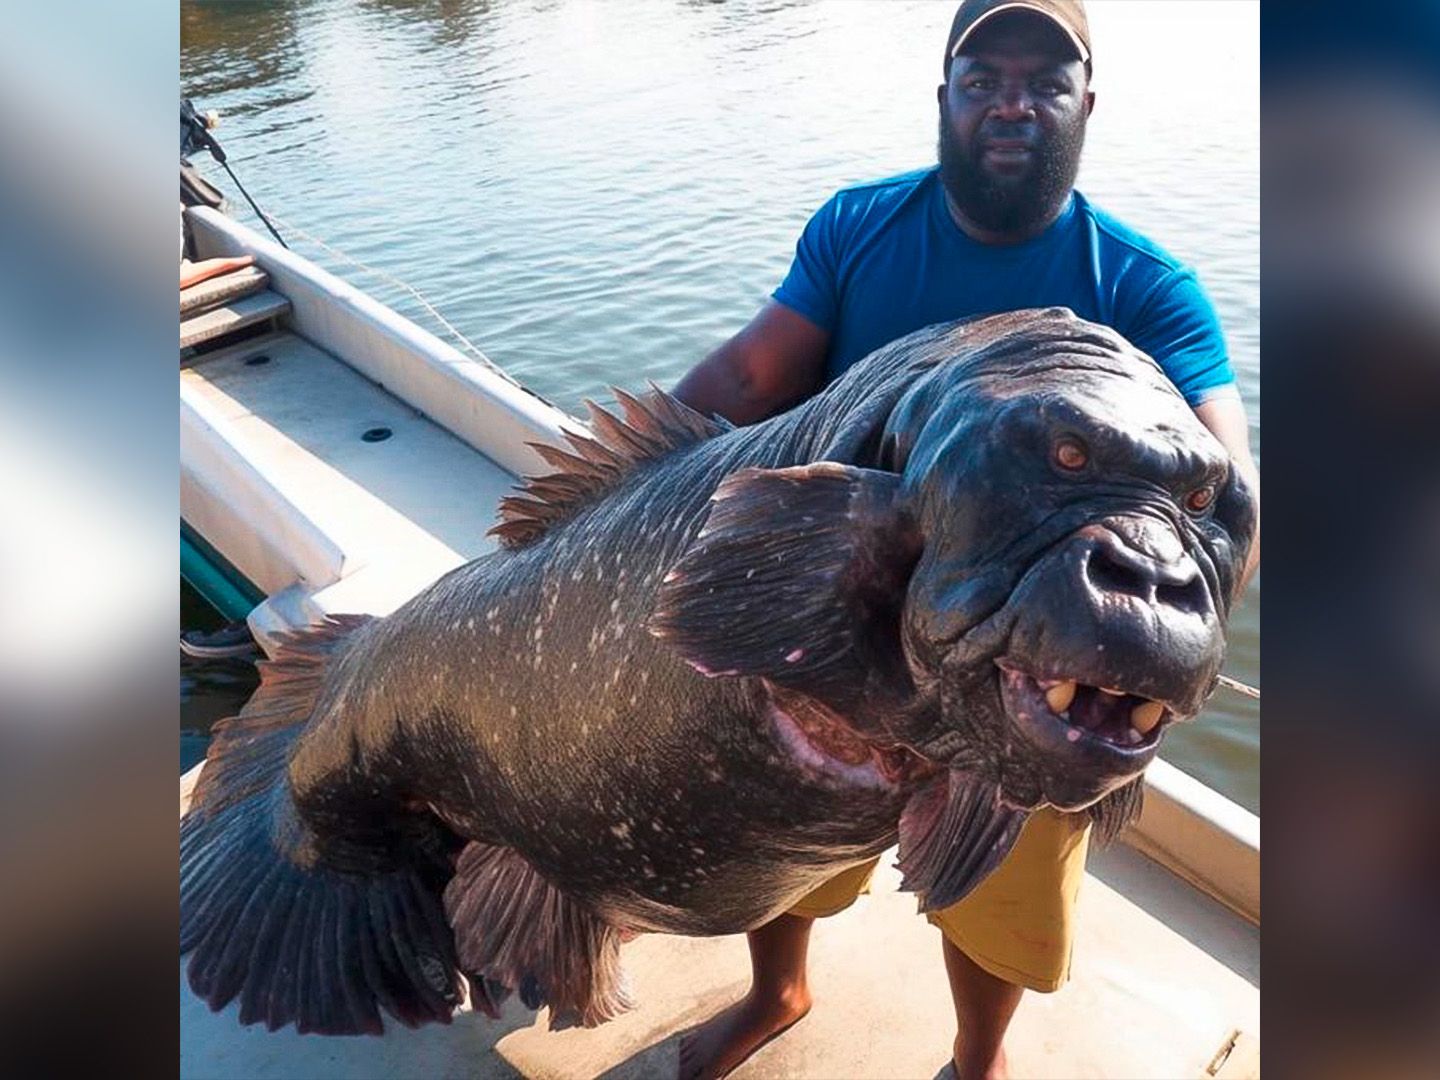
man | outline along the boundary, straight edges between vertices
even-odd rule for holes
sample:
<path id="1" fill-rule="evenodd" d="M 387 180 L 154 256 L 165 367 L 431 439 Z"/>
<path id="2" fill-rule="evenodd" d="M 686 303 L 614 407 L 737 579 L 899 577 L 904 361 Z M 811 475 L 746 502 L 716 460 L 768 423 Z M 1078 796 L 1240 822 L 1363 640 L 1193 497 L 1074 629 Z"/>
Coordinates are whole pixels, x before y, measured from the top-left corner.
<path id="1" fill-rule="evenodd" d="M 749 324 L 691 371 L 676 388 L 677 396 L 698 410 L 747 424 L 781 412 L 814 393 L 873 349 L 925 325 L 970 315 L 1057 304 L 1116 329 L 1156 359 L 1258 492 L 1258 475 L 1249 451 L 1246 419 L 1215 312 L 1191 273 L 1158 247 L 1091 205 L 1073 189 L 1088 117 L 1094 105 L 1088 25 L 1080 0 L 964 0 L 954 18 L 944 54 L 945 81 L 939 88 L 939 167 L 840 191 L 809 221 L 787 278 Z M 1075 898 L 1089 845 L 1086 816 L 1045 810 L 1031 816 L 1012 854 L 972 895 L 929 919 L 940 928 L 959 1029 L 951 1051 L 959 1079 L 1006 1076 L 1002 1039 L 1025 988 L 1053 992 L 1068 979 Z M 805 959 L 813 920 L 845 909 L 866 886 L 874 863 L 841 875 L 774 921 L 749 934 L 754 983 L 746 998 L 692 1032 L 681 1046 L 681 1077 L 721 1077 L 810 1010 Z M 1258 561 L 1258 540 L 1243 578 L 1247 582 Z"/>

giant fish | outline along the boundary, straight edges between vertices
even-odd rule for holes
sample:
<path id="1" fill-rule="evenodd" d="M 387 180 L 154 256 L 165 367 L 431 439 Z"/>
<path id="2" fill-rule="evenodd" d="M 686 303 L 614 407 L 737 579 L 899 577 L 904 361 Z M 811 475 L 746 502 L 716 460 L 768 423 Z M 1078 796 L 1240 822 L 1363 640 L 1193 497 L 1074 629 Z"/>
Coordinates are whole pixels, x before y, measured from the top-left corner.
<path id="1" fill-rule="evenodd" d="M 1253 494 L 1156 364 L 1113 331 L 1058 307 L 927 327 L 876 351 L 815 397 L 772 419 L 741 429 L 699 415 L 655 387 L 640 397 L 616 391 L 625 415 L 592 409 L 592 437 L 573 436 L 571 449 L 537 448 L 554 470 L 503 501 L 499 549 L 452 571 L 385 618 L 341 617 L 290 637 L 263 667 L 261 686 L 239 715 L 218 727 L 181 831 L 181 944 L 192 988 L 216 1010 L 239 998 L 241 1022 L 335 1034 L 383 1031 L 382 1012 L 407 1025 L 448 1020 L 463 999 L 492 1016 L 512 992 L 559 1024 L 596 1025 L 630 1006 L 619 961 L 621 943 L 637 933 L 731 934 L 761 926 L 835 874 L 898 845 L 903 884 L 930 910 L 959 900 L 1006 856 L 1028 814 L 1043 805 L 1088 813 L 1111 835 L 1137 810 L 1140 778 L 1169 723 L 1195 715 L 1218 684 L 1227 618 L 1256 525 Z"/>

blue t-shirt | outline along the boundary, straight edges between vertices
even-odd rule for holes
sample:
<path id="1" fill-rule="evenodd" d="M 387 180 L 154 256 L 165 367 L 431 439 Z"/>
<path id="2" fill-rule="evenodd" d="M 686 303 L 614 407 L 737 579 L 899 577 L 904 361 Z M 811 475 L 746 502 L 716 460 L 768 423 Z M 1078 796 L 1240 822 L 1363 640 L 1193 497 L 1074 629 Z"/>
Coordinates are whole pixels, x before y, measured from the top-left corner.
<path id="1" fill-rule="evenodd" d="M 838 191 L 809 221 L 798 243 L 795 261 L 772 297 L 830 333 L 826 382 L 872 351 L 919 328 L 943 321 L 1022 308 L 1063 305 L 1086 319 L 1112 327 L 1157 361 L 1192 406 L 1219 394 L 1233 394 L 1235 379 L 1216 312 L 1192 271 L 1156 245 L 1073 193 L 1057 220 L 1042 234 L 1018 245 L 985 245 L 966 236 L 949 214 L 936 167 Z"/>

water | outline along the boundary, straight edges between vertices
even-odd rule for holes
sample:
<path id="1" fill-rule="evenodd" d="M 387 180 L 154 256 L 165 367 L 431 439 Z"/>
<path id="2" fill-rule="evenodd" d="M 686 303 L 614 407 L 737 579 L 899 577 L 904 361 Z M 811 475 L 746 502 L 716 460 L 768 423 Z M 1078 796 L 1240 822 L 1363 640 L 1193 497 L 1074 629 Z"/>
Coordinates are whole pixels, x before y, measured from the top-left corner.
<path id="1" fill-rule="evenodd" d="M 954 5 L 946 2 L 739 3 L 400 2 L 316 2 L 283 5 L 182 4 L 181 88 L 201 106 L 222 111 L 221 137 L 237 173 L 261 205 L 335 247 L 416 287 L 495 361 L 563 408 L 651 378 L 667 387 L 749 318 L 783 276 L 806 218 L 839 186 L 933 163 L 940 56 Z M 1097 102 L 1078 185 L 1090 198 L 1195 266 L 1220 311 L 1259 452 L 1259 7 L 1243 2 L 1091 2 Z M 1259 804 L 1259 710 L 1251 701 L 1222 690 L 1203 719 L 1168 736 L 1166 758 L 1254 810 Z M 415 300 L 296 236 L 292 246 L 444 337 L 443 331 Z M 1229 673 L 1258 684 L 1259 579 L 1232 623 Z M 201 680 L 181 689 L 187 716 L 234 690 Z M 222 171 L 206 162 L 205 171 L 237 200 L 236 216 L 254 221 Z"/>

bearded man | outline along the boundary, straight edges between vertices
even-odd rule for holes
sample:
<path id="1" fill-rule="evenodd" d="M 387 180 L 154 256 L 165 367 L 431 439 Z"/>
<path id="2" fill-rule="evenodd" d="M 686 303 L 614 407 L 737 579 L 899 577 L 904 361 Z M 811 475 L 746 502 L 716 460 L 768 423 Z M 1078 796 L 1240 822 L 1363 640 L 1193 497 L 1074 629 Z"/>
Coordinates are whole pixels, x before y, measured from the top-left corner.
<path id="1" fill-rule="evenodd" d="M 809 220 L 787 277 L 748 325 L 693 369 L 675 390 L 686 404 L 743 425 L 783 411 L 816 392 L 873 349 L 932 323 L 1028 307 L 1064 305 L 1086 319 L 1111 326 L 1157 361 L 1258 494 L 1258 474 L 1249 450 L 1246 418 L 1216 313 L 1191 270 L 1073 190 L 1088 118 L 1094 105 L 1088 23 L 1079 0 L 965 0 L 954 16 L 944 55 L 945 81 L 939 87 L 939 166 L 843 189 Z M 1051 993 L 1068 981 L 1076 896 L 1091 836 L 1088 816 L 1046 809 L 1032 814 L 1012 852 L 990 877 L 958 904 L 927 916 L 940 929 L 958 1025 L 951 1056 L 959 1080 L 1006 1076 L 1003 1037 L 1025 988 Z M 754 979 L 747 997 L 693 1031 L 681 1044 L 680 1074 L 687 1079 L 723 1076 L 810 1010 L 805 959 L 813 920 L 843 911 L 867 887 L 873 863 L 841 875 L 774 921 L 748 934 Z M 1258 561 L 1258 536 L 1244 574 L 1247 583 Z"/>

